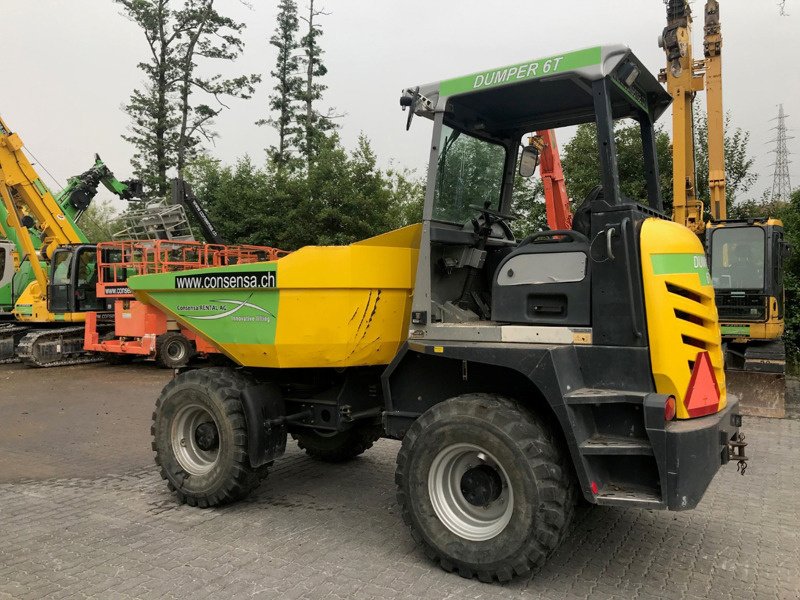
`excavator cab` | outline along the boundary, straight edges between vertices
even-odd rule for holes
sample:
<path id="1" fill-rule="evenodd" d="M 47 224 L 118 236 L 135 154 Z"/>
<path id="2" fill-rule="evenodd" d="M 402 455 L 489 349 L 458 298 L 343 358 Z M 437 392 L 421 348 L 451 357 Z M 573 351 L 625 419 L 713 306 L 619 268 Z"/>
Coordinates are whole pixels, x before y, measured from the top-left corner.
<path id="1" fill-rule="evenodd" d="M 789 251 L 788 245 L 785 241 L 782 221 L 770 218 L 716 221 L 708 226 L 706 236 L 707 250 L 723 337 L 727 342 L 726 363 L 728 368 L 781 374 L 785 368 L 785 353 L 781 339 L 784 327 L 784 311 L 783 262 Z"/>
<path id="2" fill-rule="evenodd" d="M 60 246 L 55 252 L 51 261 L 50 270 L 50 283 L 48 287 L 48 310 L 54 314 L 79 313 L 90 311 L 101 311 L 106 309 L 106 300 L 97 298 L 96 287 L 98 279 L 97 258 L 97 249 L 95 245 Z"/>

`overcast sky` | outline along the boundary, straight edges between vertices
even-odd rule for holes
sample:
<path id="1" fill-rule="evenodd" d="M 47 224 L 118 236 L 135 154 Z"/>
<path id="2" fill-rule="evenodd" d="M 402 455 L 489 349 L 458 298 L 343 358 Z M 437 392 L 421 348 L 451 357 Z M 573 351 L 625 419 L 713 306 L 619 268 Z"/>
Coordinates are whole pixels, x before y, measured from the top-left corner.
<path id="1" fill-rule="evenodd" d="M 430 128 L 428 120 L 417 120 L 408 134 L 397 100 L 403 87 L 603 43 L 624 43 L 655 73 L 665 63 L 656 41 L 666 21 L 663 0 L 588 0 L 532 1 L 442 0 L 389 2 L 378 0 L 325 0 L 324 7 L 332 14 L 322 19 L 328 91 L 323 101 L 346 115 L 341 121 L 343 142 L 351 148 L 361 131 L 370 138 L 383 166 L 391 163 L 423 171 Z M 3 26 L 0 114 L 60 183 L 89 167 L 97 151 L 120 178 L 129 178 L 132 149 L 121 137 L 129 123 L 121 107 L 142 78 L 136 62 L 146 59 L 147 48 L 141 32 L 125 18 L 112 0 L 0 0 L 0 21 Z M 800 52 L 800 0 L 787 0 L 788 17 L 780 17 L 774 0 L 720 0 L 723 26 L 725 108 L 732 113 L 734 124 L 751 132 L 750 152 L 757 157 L 758 182 L 752 195 L 759 196 L 772 182 L 773 119 L 781 102 L 790 116 L 788 125 L 798 130 L 798 138 L 789 142 L 795 162 L 790 166 L 793 186 L 800 187 L 800 73 L 796 67 Z M 275 54 L 267 40 L 273 31 L 277 0 L 251 0 L 252 10 L 236 0 L 217 0 L 221 11 L 247 23 L 245 55 L 224 68 L 226 73 L 265 73 L 257 94 L 251 101 L 236 101 L 217 121 L 218 139 L 210 154 L 228 163 L 247 153 L 257 161 L 265 160 L 264 149 L 276 140 L 272 129 L 254 126 L 254 121 L 265 116 Z M 695 57 L 702 57 L 702 0 L 695 1 Z M 661 121 L 670 130 L 668 114 Z"/>

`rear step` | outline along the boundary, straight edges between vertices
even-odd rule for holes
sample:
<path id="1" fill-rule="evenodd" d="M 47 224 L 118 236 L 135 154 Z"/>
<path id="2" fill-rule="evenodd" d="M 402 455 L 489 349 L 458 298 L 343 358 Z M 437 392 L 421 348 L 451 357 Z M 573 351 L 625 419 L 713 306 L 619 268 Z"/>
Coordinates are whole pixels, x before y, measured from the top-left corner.
<path id="1" fill-rule="evenodd" d="M 579 425 L 576 429 L 577 447 L 593 487 L 593 499 L 598 505 L 636 507 L 652 509 L 664 509 L 666 505 L 661 496 L 659 475 L 652 445 L 647 436 L 644 420 L 644 404 L 649 392 L 587 387 L 573 390 L 564 395 L 564 401 L 570 414 L 570 420 Z"/>
<path id="2" fill-rule="evenodd" d="M 640 455 L 653 456 L 653 451 L 649 441 L 638 438 L 633 438 L 621 436 L 601 434 L 596 433 L 579 445 L 582 455 Z"/>
<path id="3" fill-rule="evenodd" d="M 598 505 L 661 509 L 666 507 L 666 503 L 662 501 L 660 494 L 656 491 L 651 489 L 617 485 L 613 483 L 606 483 L 595 497 Z"/>
<path id="4" fill-rule="evenodd" d="M 634 392 L 622 390 L 615 390 L 595 388 L 579 388 L 564 395 L 565 402 L 569 405 L 621 403 L 643 404 L 646 394 L 642 392 Z"/>

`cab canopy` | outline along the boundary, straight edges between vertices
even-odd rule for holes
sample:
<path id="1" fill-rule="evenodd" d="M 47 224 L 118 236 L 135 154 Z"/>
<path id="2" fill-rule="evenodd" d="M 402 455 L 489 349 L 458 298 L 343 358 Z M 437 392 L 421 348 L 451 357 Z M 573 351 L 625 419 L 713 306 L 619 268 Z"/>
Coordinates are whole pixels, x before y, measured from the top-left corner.
<path id="1" fill-rule="evenodd" d="M 502 138 L 504 134 L 562 127 L 595 121 L 596 99 L 593 90 L 598 82 L 607 83 L 611 116 L 614 120 L 629 117 L 638 119 L 644 114 L 653 122 L 660 117 L 671 102 L 670 96 L 627 46 L 610 45 L 569 52 L 470 74 L 408 89 L 405 94 L 418 93 L 423 99 L 415 105 L 416 114 L 432 118 L 435 110 L 447 111 L 447 116 L 467 125 L 476 133 L 482 131 Z"/>
<path id="2" fill-rule="evenodd" d="M 401 99 L 401 106 L 410 107 L 409 124 L 414 113 L 434 120 L 434 140 L 439 139 L 443 127 L 505 147 L 509 152 L 519 147 L 521 136 L 529 132 L 595 122 L 601 168 L 600 179 L 606 203 L 612 205 L 627 202 L 621 196 L 614 133 L 614 120 L 630 118 L 638 122 L 641 130 L 644 172 L 647 183 L 647 205 L 662 211 L 655 144 L 654 123 L 671 103 L 671 97 L 628 47 L 620 45 L 594 47 L 532 60 L 406 89 Z M 509 198 L 503 198 L 499 204 L 508 208 Z M 432 162 L 430 169 L 438 169 Z"/>

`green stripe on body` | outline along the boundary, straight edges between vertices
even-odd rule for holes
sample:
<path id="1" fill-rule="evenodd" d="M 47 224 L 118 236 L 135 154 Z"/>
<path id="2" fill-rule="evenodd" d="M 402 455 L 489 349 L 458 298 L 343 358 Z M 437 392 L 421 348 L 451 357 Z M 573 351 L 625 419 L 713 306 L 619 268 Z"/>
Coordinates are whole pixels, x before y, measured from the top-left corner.
<path id="1" fill-rule="evenodd" d="M 721 333 L 725 335 L 750 336 L 750 325 L 721 325 Z"/>
<path id="2" fill-rule="evenodd" d="M 679 254 L 655 254 L 651 256 L 653 270 L 655 275 L 687 274 L 696 273 L 699 277 L 702 285 L 711 285 L 711 277 L 708 269 L 706 257 L 702 254 L 686 253 Z"/>

